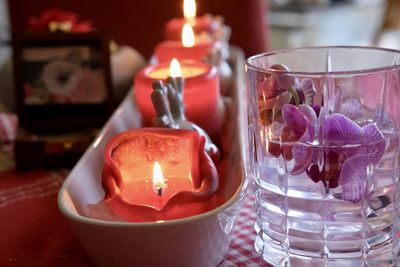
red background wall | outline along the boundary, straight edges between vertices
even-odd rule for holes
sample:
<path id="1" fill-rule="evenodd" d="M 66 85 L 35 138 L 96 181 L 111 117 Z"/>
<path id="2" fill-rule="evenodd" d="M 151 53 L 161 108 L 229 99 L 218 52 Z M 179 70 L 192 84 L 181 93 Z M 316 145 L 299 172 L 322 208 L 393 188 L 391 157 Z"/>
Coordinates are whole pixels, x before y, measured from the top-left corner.
<path id="1" fill-rule="evenodd" d="M 129 45 L 135 48 L 146 57 L 150 56 L 156 44 L 162 40 L 162 29 L 166 21 L 174 17 L 182 17 L 182 0 L 101 0 L 97 1 L 89 0 L 9 0 L 10 18 L 13 33 L 22 31 L 26 28 L 28 16 L 38 16 L 45 8 L 59 8 L 78 13 L 82 20 L 91 20 L 96 27 L 104 31 L 118 43 Z M 262 52 L 267 49 L 266 14 L 264 0 L 197 0 L 197 14 L 211 13 L 224 16 L 226 22 L 232 29 L 231 43 L 243 48 L 247 56 Z"/>

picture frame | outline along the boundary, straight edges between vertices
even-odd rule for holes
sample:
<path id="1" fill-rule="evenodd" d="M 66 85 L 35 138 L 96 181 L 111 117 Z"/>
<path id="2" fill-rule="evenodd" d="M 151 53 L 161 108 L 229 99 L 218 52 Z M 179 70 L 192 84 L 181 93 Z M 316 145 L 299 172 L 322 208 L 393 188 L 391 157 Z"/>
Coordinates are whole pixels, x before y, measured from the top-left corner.
<path id="1" fill-rule="evenodd" d="M 98 32 L 94 31 L 87 33 L 24 33 L 13 36 L 13 47 L 14 73 L 17 111 L 21 126 L 27 130 L 36 133 L 62 133 L 91 127 L 98 128 L 102 126 L 111 113 L 112 96 L 109 49 L 107 39 Z"/>

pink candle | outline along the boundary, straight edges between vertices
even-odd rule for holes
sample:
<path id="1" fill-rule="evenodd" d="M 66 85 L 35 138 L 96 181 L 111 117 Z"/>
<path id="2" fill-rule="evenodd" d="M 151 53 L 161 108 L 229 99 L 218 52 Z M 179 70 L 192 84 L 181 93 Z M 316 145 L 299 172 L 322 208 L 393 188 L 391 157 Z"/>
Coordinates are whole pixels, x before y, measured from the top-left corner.
<path id="1" fill-rule="evenodd" d="M 122 146 L 113 152 L 114 163 L 118 165 L 122 177 L 127 181 L 121 193 L 123 196 L 125 201 L 139 205 L 145 205 L 154 207 L 157 210 L 161 210 L 172 196 L 178 192 L 183 191 L 190 191 L 199 185 L 194 186 L 194 182 L 198 182 L 198 180 L 193 181 L 190 170 L 185 170 L 181 168 L 175 168 L 168 176 L 164 176 L 160 163 L 158 161 L 154 161 L 153 168 L 149 168 L 149 164 L 145 163 L 141 157 L 134 160 L 129 157 L 129 155 L 126 155 L 126 151 L 120 151 L 127 147 Z M 135 171 L 132 171 L 133 166 L 129 165 L 129 162 L 135 162 L 138 166 L 134 167 Z M 167 163 L 163 163 L 162 164 L 167 165 Z M 190 156 L 188 159 L 191 160 Z"/>
<path id="2" fill-rule="evenodd" d="M 196 5 L 194 0 L 184 0 L 183 8 L 184 18 L 175 18 L 167 22 L 164 29 L 165 40 L 181 40 L 181 35 L 182 29 L 185 23 L 189 23 L 193 28 L 195 34 L 200 34 L 203 32 L 212 33 L 218 28 L 219 24 L 216 20 L 214 20 L 212 16 L 208 16 L 196 17 Z"/>
<path id="3" fill-rule="evenodd" d="M 215 166 L 204 150 L 204 140 L 196 131 L 161 128 L 142 128 L 125 132 L 113 138 L 108 144 L 105 150 L 102 180 L 106 204 L 114 216 L 129 221 L 146 221 L 175 219 L 195 215 L 216 207 L 216 203 L 213 197 L 218 187 L 218 177 Z"/>
<path id="4" fill-rule="evenodd" d="M 181 62 L 181 72 L 185 82 L 183 95 L 185 106 L 185 113 L 188 120 L 191 121 L 204 129 L 217 144 L 220 137 L 222 125 L 222 105 L 220 95 L 219 79 L 216 68 L 208 64 L 202 62 L 185 60 Z M 137 105 L 142 115 L 142 124 L 145 126 L 150 126 L 153 118 L 156 116 L 151 100 L 152 84 L 155 80 L 165 80 L 170 74 L 169 64 L 165 62 L 155 65 L 150 65 L 139 72 L 135 78 L 135 85 L 134 94 Z"/>
<path id="5" fill-rule="evenodd" d="M 158 44 L 155 49 L 155 55 L 158 61 L 161 62 L 169 61 L 173 58 L 182 59 L 189 59 L 201 61 L 207 56 L 210 50 L 215 49 L 221 49 L 222 44 L 218 41 L 213 41 L 209 39 L 204 38 L 196 40 L 192 28 L 189 24 L 185 24 L 182 30 L 182 40 L 180 41 L 172 40 L 174 41 L 165 41 Z"/>

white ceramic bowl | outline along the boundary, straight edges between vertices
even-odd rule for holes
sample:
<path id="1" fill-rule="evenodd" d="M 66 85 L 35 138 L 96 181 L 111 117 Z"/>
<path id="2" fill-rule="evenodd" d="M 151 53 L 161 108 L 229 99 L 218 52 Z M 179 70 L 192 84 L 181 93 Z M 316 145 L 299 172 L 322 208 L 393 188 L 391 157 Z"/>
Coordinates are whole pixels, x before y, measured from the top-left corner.
<path id="1" fill-rule="evenodd" d="M 184 266 L 199 267 L 216 266 L 223 258 L 229 246 L 232 229 L 247 187 L 245 176 L 245 157 L 246 132 L 245 111 L 243 104 L 245 91 L 240 85 L 244 85 L 240 70 L 233 98 L 233 106 L 232 127 L 230 136 L 232 140 L 228 160 L 228 179 L 223 188 L 223 192 L 228 201 L 214 210 L 196 216 L 159 223 L 154 222 L 146 223 L 114 222 L 97 220 L 87 217 L 88 211 L 88 204 L 94 204 L 103 199 L 104 193 L 101 184 L 101 174 L 103 163 L 103 151 L 106 144 L 111 137 L 127 129 L 139 127 L 140 116 L 135 107 L 131 91 L 120 106 L 114 113 L 93 143 L 82 157 L 66 179 L 59 193 L 58 198 L 59 207 L 89 255 L 98 266 L 168 266 L 179 267 Z"/>

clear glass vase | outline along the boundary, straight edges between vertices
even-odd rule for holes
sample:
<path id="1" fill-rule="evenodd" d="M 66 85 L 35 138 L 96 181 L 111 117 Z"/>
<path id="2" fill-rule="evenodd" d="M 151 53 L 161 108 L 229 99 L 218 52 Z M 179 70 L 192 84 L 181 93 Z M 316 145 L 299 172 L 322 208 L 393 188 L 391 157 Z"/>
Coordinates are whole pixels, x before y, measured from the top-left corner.
<path id="1" fill-rule="evenodd" d="M 399 255 L 399 179 L 400 51 L 365 47 L 313 47 L 273 52 L 250 57 L 246 63 L 249 129 L 250 169 L 255 181 L 256 211 L 257 219 L 255 225 L 256 232 L 255 249 L 269 264 L 279 266 L 397 266 Z"/>

